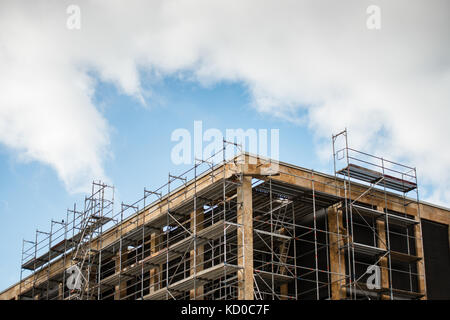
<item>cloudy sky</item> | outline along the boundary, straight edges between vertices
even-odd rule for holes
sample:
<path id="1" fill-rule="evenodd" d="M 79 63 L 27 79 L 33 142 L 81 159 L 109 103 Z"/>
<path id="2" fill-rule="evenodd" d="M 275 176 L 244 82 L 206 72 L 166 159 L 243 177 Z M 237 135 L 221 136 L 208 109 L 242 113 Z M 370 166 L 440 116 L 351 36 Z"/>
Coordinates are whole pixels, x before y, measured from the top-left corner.
<path id="1" fill-rule="evenodd" d="M 139 198 L 144 187 L 156 187 L 166 181 L 168 171 L 183 170 L 170 162 L 171 134 L 177 128 L 193 129 L 193 120 L 202 120 L 204 128 L 280 129 L 280 160 L 331 173 L 331 134 L 348 127 L 351 146 L 416 167 L 419 172 L 420 198 L 450 207 L 450 36 L 450 1 L 422 1 L 347 1 L 252 1 L 165 0 L 161 1 L 16 1 L 0 0 L 0 211 L 1 289 L 19 279 L 21 238 L 33 239 L 35 228 L 48 229 L 50 218 L 61 219 L 74 201 L 81 200 L 92 179 L 101 179 L 115 185 L 120 199 L 131 202 Z M 380 10 L 380 29 L 369 29 L 367 23 L 373 12 L 366 8 L 375 4 Z M 74 28 L 72 5 L 80 9 L 80 29 Z"/>

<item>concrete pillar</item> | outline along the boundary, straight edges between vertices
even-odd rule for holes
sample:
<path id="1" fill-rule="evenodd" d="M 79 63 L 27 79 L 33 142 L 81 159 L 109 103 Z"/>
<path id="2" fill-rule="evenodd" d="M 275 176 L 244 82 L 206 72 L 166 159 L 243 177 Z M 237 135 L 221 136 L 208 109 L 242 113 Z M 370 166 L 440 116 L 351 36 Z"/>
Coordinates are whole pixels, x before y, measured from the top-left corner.
<path id="1" fill-rule="evenodd" d="M 59 283 L 58 286 L 58 300 L 63 300 L 63 293 L 64 287 L 63 283 Z"/>
<path id="2" fill-rule="evenodd" d="M 159 289 L 161 285 L 161 275 L 160 271 L 162 270 L 161 266 L 160 266 L 150 269 L 150 293 L 151 293 Z M 156 253 L 156 252 L 160 250 L 160 246 L 159 246 L 161 239 L 161 231 L 159 230 L 151 233 L 150 244 L 150 255 L 152 255 Z"/>
<path id="3" fill-rule="evenodd" d="M 344 252 L 338 248 L 344 245 L 344 240 L 343 233 L 346 232 L 343 226 L 342 212 L 335 207 L 330 207 L 328 210 L 328 229 L 330 233 L 329 236 L 329 259 L 331 275 L 331 300 L 339 300 L 346 297 L 345 279 L 346 273 L 346 261 Z M 339 237 L 338 234 L 338 229 L 339 231 Z"/>
<path id="4" fill-rule="evenodd" d="M 287 300 L 288 298 L 288 283 L 284 283 L 280 285 L 280 293 L 281 295 L 280 300 Z"/>
<path id="5" fill-rule="evenodd" d="M 252 178 L 249 176 L 243 176 L 242 183 L 237 190 L 237 200 L 238 204 L 237 215 L 237 223 L 243 226 L 238 229 L 238 264 L 244 268 L 240 269 L 237 274 L 239 283 L 238 290 L 238 300 L 253 300 L 254 296 L 253 273 L 253 229 L 252 220 L 253 216 L 252 203 Z"/>
<path id="6" fill-rule="evenodd" d="M 376 222 L 376 226 L 378 234 L 377 241 L 377 246 L 382 249 L 387 250 L 387 239 L 386 232 L 385 221 L 377 220 Z M 388 257 L 386 256 L 382 258 L 381 257 L 380 262 L 381 284 L 381 288 L 389 288 L 389 270 Z M 390 294 L 384 294 L 380 297 L 384 300 L 390 300 Z"/>
<path id="7" fill-rule="evenodd" d="M 416 255 L 422 259 L 418 260 L 417 262 L 418 284 L 418 288 L 419 292 L 425 295 L 425 296 L 420 299 L 424 300 L 427 299 L 426 294 L 426 290 L 425 269 L 425 265 L 423 253 L 423 245 L 422 232 L 421 223 L 414 226 L 414 231 L 416 251 Z"/>
<path id="8" fill-rule="evenodd" d="M 287 260 L 288 250 L 288 248 L 287 243 L 289 242 L 285 240 L 279 247 L 280 263 L 285 264 Z M 283 300 L 287 300 L 288 298 L 288 283 L 284 283 L 280 285 L 280 295 L 281 295 L 280 299 Z M 282 264 L 280 267 L 280 274 L 286 274 L 286 267 Z M 280 234 L 284 234 L 284 227 L 280 232 Z"/>
<path id="9" fill-rule="evenodd" d="M 198 272 L 203 270 L 204 254 L 204 247 L 205 246 L 201 245 L 196 247 L 196 253 L 193 248 L 190 253 L 190 275 L 194 275 L 194 271 Z M 191 221 L 190 226 L 190 230 L 193 234 L 195 229 L 194 220 L 194 215 L 196 215 L 195 219 L 197 224 L 196 233 L 203 229 L 204 214 L 203 209 L 197 209 L 197 213 L 192 212 L 190 217 Z M 203 300 L 202 296 L 204 292 L 203 284 L 199 286 L 197 283 L 197 288 L 190 291 L 190 299 Z M 196 254 L 195 261 L 195 266 L 194 263 L 194 257 Z"/>
<path id="10" fill-rule="evenodd" d="M 127 281 L 122 279 L 121 280 L 116 286 L 115 284 L 114 300 L 119 300 L 125 297 L 126 293 Z M 128 255 L 126 252 L 122 253 L 122 257 L 120 260 L 120 252 L 114 257 L 115 263 L 115 272 L 118 273 L 121 271 L 121 266 L 120 266 L 122 263 L 122 269 L 125 267 Z"/>

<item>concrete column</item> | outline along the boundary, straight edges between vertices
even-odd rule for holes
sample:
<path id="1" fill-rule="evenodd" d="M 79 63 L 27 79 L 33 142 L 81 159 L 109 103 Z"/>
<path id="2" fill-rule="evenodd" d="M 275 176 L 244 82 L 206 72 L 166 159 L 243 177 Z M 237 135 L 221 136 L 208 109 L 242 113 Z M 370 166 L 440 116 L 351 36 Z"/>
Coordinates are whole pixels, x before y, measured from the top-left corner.
<path id="1" fill-rule="evenodd" d="M 161 270 L 161 266 L 150 269 L 150 289 L 149 289 L 151 293 L 159 289 L 161 285 L 161 276 L 160 272 Z M 160 249 L 159 245 L 161 240 L 160 235 L 161 237 L 161 231 L 159 230 L 151 233 L 150 244 L 150 255 L 152 255 L 159 251 Z"/>
<path id="2" fill-rule="evenodd" d="M 89 288 L 89 299 L 96 299 L 97 293 L 97 289 L 92 289 L 92 287 L 95 287 L 98 281 L 98 269 L 97 265 L 93 266 L 92 266 L 90 270 L 90 280 L 89 278 L 90 285 L 86 288 Z"/>
<path id="3" fill-rule="evenodd" d="M 280 293 L 281 295 L 280 300 L 288 300 L 288 283 L 284 283 L 280 285 Z"/>
<path id="4" fill-rule="evenodd" d="M 119 300 L 126 296 L 126 293 L 127 281 L 121 279 L 120 283 L 116 285 L 115 284 L 114 300 Z M 114 257 L 115 263 L 115 273 L 119 273 L 121 269 L 120 264 L 122 264 L 122 270 L 125 265 L 125 261 L 127 260 L 128 255 L 126 252 L 122 254 L 122 259 L 120 259 L 120 252 Z"/>
<path id="5" fill-rule="evenodd" d="M 63 293 L 64 287 L 63 283 L 59 283 L 58 286 L 58 300 L 63 300 Z"/>
<path id="6" fill-rule="evenodd" d="M 382 249 L 387 250 L 387 239 L 386 234 L 385 221 L 377 220 L 376 222 L 376 226 L 378 234 L 377 241 L 377 246 Z M 380 262 L 381 284 L 381 288 L 389 288 L 389 272 L 388 257 L 386 256 L 382 258 L 381 257 Z M 384 294 L 380 297 L 384 300 L 390 300 L 390 294 Z"/>
<path id="7" fill-rule="evenodd" d="M 237 190 L 237 200 L 238 204 L 237 215 L 237 223 L 242 225 L 242 227 L 238 228 L 238 264 L 244 268 L 238 271 L 238 279 L 239 283 L 238 290 L 238 300 L 254 300 L 253 269 L 253 229 L 252 220 L 253 216 L 252 203 L 252 178 L 249 176 L 243 176 L 242 185 L 239 186 Z"/>
<path id="8" fill-rule="evenodd" d="M 423 253 L 423 245 L 422 232 L 421 223 L 414 226 L 414 231 L 416 251 L 416 255 L 422 259 L 418 260 L 417 263 L 418 282 L 418 286 L 419 292 L 425 295 L 422 299 L 423 300 L 427 299 L 426 292 L 425 269 L 425 265 Z"/>
<path id="9" fill-rule="evenodd" d="M 280 263 L 285 264 L 287 260 L 288 250 L 287 241 L 285 240 L 279 247 Z M 288 290 L 288 283 L 284 283 L 280 285 L 280 292 L 281 296 L 280 299 L 283 300 L 287 300 Z M 281 267 L 280 265 L 280 274 L 286 274 L 286 268 L 283 264 Z M 280 234 L 284 234 L 284 227 L 283 230 L 280 230 Z"/>
<path id="10" fill-rule="evenodd" d="M 329 259 L 331 275 L 331 288 L 332 300 L 339 300 L 346 297 L 345 279 L 346 271 L 346 261 L 344 252 L 338 248 L 344 245 L 344 240 L 343 233 L 346 232 L 343 226 L 342 212 L 333 207 L 328 209 L 328 229 L 330 233 L 329 236 Z M 338 234 L 338 229 L 339 231 L 339 237 Z"/>
<path id="11" fill-rule="evenodd" d="M 190 275 L 194 275 L 194 271 L 198 272 L 203 270 L 204 254 L 204 247 L 205 246 L 201 245 L 196 247 L 196 253 L 193 248 L 190 253 Z M 194 220 L 194 215 L 197 215 L 195 219 L 197 224 L 196 233 L 203 229 L 204 214 L 203 209 L 198 209 L 196 214 L 192 212 L 190 217 L 191 221 L 190 226 L 190 230 L 193 234 L 195 229 Z M 197 285 L 197 289 L 190 290 L 190 299 L 203 300 L 202 296 L 204 292 L 204 288 L 203 285 Z M 195 266 L 194 263 L 194 257 L 196 254 L 195 261 Z"/>

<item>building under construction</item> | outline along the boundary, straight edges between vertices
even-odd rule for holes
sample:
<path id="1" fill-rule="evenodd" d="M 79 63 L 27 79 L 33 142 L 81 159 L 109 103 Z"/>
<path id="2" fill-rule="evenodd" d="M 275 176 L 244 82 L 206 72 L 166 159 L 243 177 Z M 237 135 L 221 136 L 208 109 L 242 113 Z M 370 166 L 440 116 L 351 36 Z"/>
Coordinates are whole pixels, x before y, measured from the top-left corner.
<path id="1" fill-rule="evenodd" d="M 144 190 L 142 198 L 131 204 L 114 204 L 114 188 L 100 182 L 93 183 L 91 196 L 86 197 L 82 208 L 75 206 L 64 215 L 64 220 L 51 221 L 50 230 L 36 232 L 34 238 L 23 242 L 20 282 L 0 293 L 0 299 L 34 300 L 73 299 L 103 300 L 110 299 L 156 300 L 161 299 L 280 299 L 284 300 L 341 299 L 450 299 L 449 209 L 420 202 L 415 169 L 355 150 L 348 145 L 345 131 L 333 137 L 334 176 L 246 153 L 226 159 L 226 148 L 239 149 L 239 145 L 224 141 L 221 161 L 216 163 L 217 155 L 197 161 L 191 169 L 179 175 L 168 175 L 168 182 L 158 189 Z"/>

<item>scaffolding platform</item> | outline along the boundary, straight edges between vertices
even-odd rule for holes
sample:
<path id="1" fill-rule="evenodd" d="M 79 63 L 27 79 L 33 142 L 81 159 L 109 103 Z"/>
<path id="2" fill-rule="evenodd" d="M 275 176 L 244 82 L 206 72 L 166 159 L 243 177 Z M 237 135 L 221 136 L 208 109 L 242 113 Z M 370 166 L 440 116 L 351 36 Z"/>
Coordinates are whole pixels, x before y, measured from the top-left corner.
<path id="1" fill-rule="evenodd" d="M 36 258 L 32 258 L 32 259 L 24 263 L 22 266 L 23 269 L 31 270 L 35 270 L 61 254 L 64 253 L 65 246 L 65 242 L 64 240 L 52 247 L 50 251 Z M 70 242 L 71 246 L 73 246 L 72 242 Z M 66 245 L 69 243 L 67 240 Z"/>
<path id="2" fill-rule="evenodd" d="M 370 293 L 374 293 L 378 295 L 390 295 L 392 289 L 392 293 L 395 300 L 395 298 L 406 299 L 419 299 L 425 296 L 424 295 L 423 293 L 406 290 L 404 290 L 393 288 L 389 288 L 385 287 L 369 289 L 366 283 L 365 282 L 357 281 L 355 287 L 360 290 L 364 292 Z M 350 286 L 347 283 L 346 287 Z"/>
<path id="3" fill-rule="evenodd" d="M 98 229 L 100 227 L 104 225 L 113 220 L 113 219 L 108 217 L 102 216 L 93 215 L 88 218 L 88 225 L 85 227 L 84 234 L 79 234 L 79 237 L 83 237 L 83 236 L 91 233 Z"/>
<path id="4" fill-rule="evenodd" d="M 376 257 L 389 253 L 392 260 L 398 262 L 411 263 L 415 263 L 423 258 L 417 256 L 395 251 L 390 251 L 377 247 L 367 245 L 359 243 L 353 242 L 350 244 L 350 248 L 353 246 L 355 253 L 362 254 L 367 256 Z M 343 249 L 348 249 L 349 245 L 346 245 L 340 248 Z"/>
<path id="5" fill-rule="evenodd" d="M 263 270 L 255 269 L 254 271 L 257 276 L 261 277 L 261 279 L 268 280 L 272 280 L 272 276 L 274 280 L 281 283 L 287 283 L 295 279 L 295 277 L 284 274 L 268 272 Z"/>
<path id="6" fill-rule="evenodd" d="M 389 224 L 404 227 L 415 225 L 420 223 L 417 220 L 396 214 L 388 213 L 358 205 L 352 203 L 352 209 L 353 207 L 352 213 L 355 214 L 355 213 L 368 218 L 378 220 L 384 220 L 389 219 Z"/>
<path id="7" fill-rule="evenodd" d="M 406 227 L 418 224 L 420 223 L 417 220 L 405 217 L 398 215 L 387 213 L 386 214 L 386 219 L 388 219 L 389 223 L 390 224 L 399 226 Z"/>
<path id="8" fill-rule="evenodd" d="M 423 293 L 410 291 L 406 290 L 396 289 L 392 289 L 392 291 L 394 298 L 413 299 L 419 299 L 425 296 Z M 389 294 L 390 291 L 387 287 L 385 290 L 386 294 Z"/>
<path id="9" fill-rule="evenodd" d="M 355 210 L 357 214 L 359 214 L 364 217 L 377 219 L 385 215 L 386 214 L 382 211 L 380 211 L 362 206 L 354 204 L 352 206 Z"/>
<path id="10" fill-rule="evenodd" d="M 341 247 L 341 249 L 348 249 L 349 247 L 354 249 L 354 252 L 368 256 L 374 257 L 387 253 L 387 250 L 381 248 L 363 244 L 355 242 L 351 242 Z"/>
<path id="11" fill-rule="evenodd" d="M 123 273 L 116 273 L 101 280 L 100 283 L 101 286 L 111 286 L 111 287 L 119 283 L 120 282 L 129 280 L 133 278 L 133 277 L 125 273 L 129 273 L 124 270 Z"/>
<path id="12" fill-rule="evenodd" d="M 417 188 L 416 183 L 388 175 L 382 173 L 377 171 L 353 164 L 348 164 L 348 166 L 336 172 L 339 174 L 353 178 L 373 184 L 379 182 L 387 188 L 405 193 Z"/>
<path id="13" fill-rule="evenodd" d="M 393 261 L 408 263 L 414 263 L 421 260 L 422 258 L 415 255 L 412 255 L 404 253 L 393 251 L 391 251 L 390 254 Z"/>
<path id="14" fill-rule="evenodd" d="M 241 269 L 243 267 L 222 263 L 201 271 L 198 271 L 196 275 L 192 275 L 188 277 L 169 285 L 168 287 L 157 290 L 143 297 L 144 300 L 161 300 L 166 299 L 167 295 L 171 296 L 171 291 L 180 292 L 185 292 L 194 289 L 195 282 L 196 284 L 201 285 L 210 281 L 215 280 L 221 277 L 224 277 Z"/>
<path id="15" fill-rule="evenodd" d="M 121 272 L 109 276 L 99 281 L 103 285 L 113 285 L 119 282 L 123 276 L 131 277 L 138 275 L 142 272 L 146 272 L 154 267 L 183 256 L 188 251 L 193 249 L 194 241 L 194 234 L 185 238 L 173 244 L 154 253 L 132 265 L 124 268 Z M 222 236 L 226 233 L 230 233 L 236 230 L 237 226 L 238 225 L 227 223 L 223 220 L 221 220 L 197 232 L 197 246 L 203 245 L 211 240 L 215 240 Z"/>
<path id="16" fill-rule="evenodd" d="M 82 237 L 104 225 L 112 220 L 111 218 L 103 217 L 93 216 L 94 223 L 93 223 L 87 227 L 87 231 L 82 231 L 78 233 L 69 239 L 63 240 L 51 247 L 49 251 L 36 258 L 33 258 L 26 262 L 21 265 L 23 269 L 31 270 L 35 270 L 40 267 L 62 254 L 69 251 L 69 250 L 77 245 L 81 241 Z"/>

